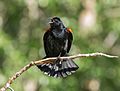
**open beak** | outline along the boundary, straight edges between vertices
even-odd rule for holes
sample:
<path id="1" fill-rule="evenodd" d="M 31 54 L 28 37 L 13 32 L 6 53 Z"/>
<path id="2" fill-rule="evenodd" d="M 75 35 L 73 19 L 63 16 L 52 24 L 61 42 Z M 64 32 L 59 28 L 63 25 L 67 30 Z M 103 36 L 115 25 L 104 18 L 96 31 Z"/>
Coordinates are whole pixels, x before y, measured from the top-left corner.
<path id="1" fill-rule="evenodd" d="M 53 24 L 54 22 L 52 18 L 49 22 L 49 24 Z"/>
<path id="2" fill-rule="evenodd" d="M 52 20 L 51 22 L 50 20 L 49 24 L 53 24 Z"/>

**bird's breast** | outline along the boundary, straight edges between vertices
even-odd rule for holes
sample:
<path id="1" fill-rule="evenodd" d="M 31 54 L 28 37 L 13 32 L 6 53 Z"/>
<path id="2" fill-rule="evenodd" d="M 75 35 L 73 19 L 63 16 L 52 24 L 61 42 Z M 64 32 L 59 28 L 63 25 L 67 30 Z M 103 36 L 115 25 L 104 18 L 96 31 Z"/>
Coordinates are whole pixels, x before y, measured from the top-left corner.
<path id="1" fill-rule="evenodd" d="M 58 30 L 53 30 L 52 33 L 55 38 L 59 40 L 66 39 L 67 38 L 65 30 L 57 31 Z"/>
<path id="2" fill-rule="evenodd" d="M 65 47 L 65 43 L 66 39 L 62 38 L 61 37 L 60 35 L 59 37 L 57 36 L 58 37 L 52 36 L 48 39 L 49 43 L 49 47 L 51 52 L 52 52 L 51 56 L 58 56 L 64 48 Z"/>

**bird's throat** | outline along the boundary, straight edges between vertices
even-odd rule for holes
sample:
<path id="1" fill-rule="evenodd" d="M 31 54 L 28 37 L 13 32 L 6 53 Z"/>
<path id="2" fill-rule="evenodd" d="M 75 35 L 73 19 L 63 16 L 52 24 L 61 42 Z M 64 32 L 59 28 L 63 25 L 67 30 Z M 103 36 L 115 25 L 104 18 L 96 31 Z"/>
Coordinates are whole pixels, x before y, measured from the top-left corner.
<path id="1" fill-rule="evenodd" d="M 64 38 L 65 31 L 63 30 L 65 29 L 62 29 L 58 30 L 60 29 L 56 29 L 52 31 L 55 38 L 61 38 L 59 39 Z"/>

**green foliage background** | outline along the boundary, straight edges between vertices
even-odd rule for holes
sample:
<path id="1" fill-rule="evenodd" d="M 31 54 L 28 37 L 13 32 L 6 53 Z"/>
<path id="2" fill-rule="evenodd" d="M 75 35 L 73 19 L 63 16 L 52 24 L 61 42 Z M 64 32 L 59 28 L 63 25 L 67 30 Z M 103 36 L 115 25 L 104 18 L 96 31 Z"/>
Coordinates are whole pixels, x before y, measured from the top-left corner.
<path id="1" fill-rule="evenodd" d="M 45 55 L 44 51 L 43 46 L 42 38 L 45 31 L 49 26 L 48 22 L 51 16 L 59 16 L 63 20 L 65 24 L 73 30 L 74 40 L 70 54 L 86 53 L 95 52 L 102 52 L 114 55 L 120 56 L 120 1 L 118 0 L 0 0 L 0 87 L 2 87 L 8 79 L 11 76 L 17 71 L 25 65 L 31 61 L 37 60 L 43 58 Z M 76 62 L 80 67 L 76 73 L 66 78 L 55 78 L 49 77 L 45 75 L 36 68 L 38 67 L 33 67 L 26 72 L 14 82 L 11 86 L 16 91 L 120 91 L 120 59 L 111 59 L 103 57 L 96 57 L 94 58 L 88 58 L 76 59 Z M 82 20 L 87 12 L 89 15 L 89 11 L 93 18 L 90 21 L 89 18 L 86 24 L 91 24 L 90 27 L 82 26 Z M 87 1 L 91 1 L 92 3 L 85 4 Z"/>

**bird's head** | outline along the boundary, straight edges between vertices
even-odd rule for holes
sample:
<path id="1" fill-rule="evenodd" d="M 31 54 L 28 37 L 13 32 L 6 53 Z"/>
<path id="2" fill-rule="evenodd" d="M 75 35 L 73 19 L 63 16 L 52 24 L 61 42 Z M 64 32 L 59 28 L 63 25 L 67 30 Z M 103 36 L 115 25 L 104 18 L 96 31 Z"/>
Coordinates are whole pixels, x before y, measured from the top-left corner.
<path id="1" fill-rule="evenodd" d="M 51 18 L 49 23 L 52 28 L 59 28 L 64 27 L 64 26 L 60 18 L 58 17 L 54 17 L 52 18 Z"/>

